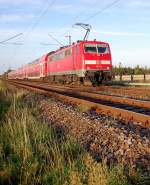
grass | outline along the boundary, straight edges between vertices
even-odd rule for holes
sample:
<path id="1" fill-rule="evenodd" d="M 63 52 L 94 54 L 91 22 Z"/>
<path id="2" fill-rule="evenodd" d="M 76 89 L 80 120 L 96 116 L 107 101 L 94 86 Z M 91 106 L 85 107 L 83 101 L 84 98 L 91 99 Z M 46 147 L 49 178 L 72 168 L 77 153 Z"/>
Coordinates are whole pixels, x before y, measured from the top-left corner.
<path id="1" fill-rule="evenodd" d="M 10 92 L 9 94 L 7 87 L 6 89 L 6 84 L 0 80 L 0 119 L 1 121 L 4 115 L 7 111 L 8 110 L 10 105 L 10 101 L 12 94 L 10 96 Z"/>
<path id="2" fill-rule="evenodd" d="M 109 169 L 105 163 L 97 163 L 87 152 L 83 150 L 79 143 L 73 139 L 69 139 L 64 136 L 60 137 L 60 134 L 56 132 L 53 128 L 43 121 L 37 119 L 34 113 L 36 109 L 29 109 L 23 102 L 24 91 L 18 91 L 16 94 L 4 91 L 0 91 L 3 101 L 8 103 L 2 105 L 3 113 L 3 117 L 0 121 L 0 184 L 3 185 L 48 185 L 129 185 L 131 184 L 122 167 L 116 166 Z M 135 178 L 134 183 L 143 184 L 144 180 L 140 178 Z"/>

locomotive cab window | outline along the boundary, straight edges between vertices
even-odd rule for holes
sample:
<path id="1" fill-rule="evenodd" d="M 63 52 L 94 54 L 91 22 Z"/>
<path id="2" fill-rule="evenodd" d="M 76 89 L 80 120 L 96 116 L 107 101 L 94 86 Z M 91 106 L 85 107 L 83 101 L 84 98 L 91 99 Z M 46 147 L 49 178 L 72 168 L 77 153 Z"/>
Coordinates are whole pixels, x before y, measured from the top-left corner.
<path id="1" fill-rule="evenodd" d="M 106 54 L 109 53 L 108 46 L 104 44 L 99 44 L 97 45 L 98 53 L 102 54 Z"/>
<path id="2" fill-rule="evenodd" d="M 84 48 L 86 53 L 97 53 L 97 50 L 96 45 L 92 44 L 85 44 Z"/>

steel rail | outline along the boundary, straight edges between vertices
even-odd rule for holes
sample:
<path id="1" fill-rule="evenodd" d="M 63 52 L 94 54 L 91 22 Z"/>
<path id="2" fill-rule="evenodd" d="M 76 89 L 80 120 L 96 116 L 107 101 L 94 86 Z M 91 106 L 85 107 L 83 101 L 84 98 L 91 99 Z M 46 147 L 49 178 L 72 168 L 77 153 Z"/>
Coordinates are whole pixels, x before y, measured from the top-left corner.
<path id="1" fill-rule="evenodd" d="M 64 93 L 66 93 L 72 95 L 76 95 L 81 96 L 85 98 L 92 98 L 98 101 L 100 100 L 104 101 L 103 100 L 110 102 L 117 103 L 124 105 L 127 105 L 137 107 L 143 108 L 150 109 L 150 102 L 148 101 L 138 100 L 130 98 L 121 97 L 113 95 L 107 95 L 101 94 L 91 91 L 92 92 L 80 90 L 78 88 L 78 92 L 77 89 L 68 87 L 56 86 L 57 85 L 50 86 L 44 83 L 40 82 L 40 86 L 36 84 L 38 82 L 34 82 L 36 86 L 37 87 L 41 87 L 41 86 L 48 90 L 51 90 L 51 87 L 54 90 Z M 27 84 L 31 84 L 31 82 L 25 82 Z M 47 85 L 46 87 L 43 85 Z M 25 83 L 24 82 L 20 82 L 23 83 Z"/>
<path id="2" fill-rule="evenodd" d="M 97 111 L 98 113 L 107 115 L 112 116 L 119 119 L 121 118 L 128 121 L 132 121 L 142 125 L 140 126 L 142 126 L 150 128 L 150 116 L 143 114 L 137 113 L 135 112 L 122 109 L 113 107 L 112 106 L 104 105 L 99 103 L 95 103 L 87 100 L 82 99 L 82 97 L 74 97 L 67 95 L 62 94 L 62 92 L 53 91 L 52 89 L 48 89 L 44 87 L 38 87 L 37 85 L 21 83 L 13 81 L 10 81 L 8 82 L 19 87 L 34 91 L 39 93 L 44 94 L 57 99 L 73 105 L 83 105 L 89 107 L 89 109 L 93 109 Z"/>
<path id="3" fill-rule="evenodd" d="M 150 88 L 145 89 L 141 88 L 136 88 L 136 92 L 134 87 L 131 88 L 131 86 L 129 90 L 127 86 L 127 89 L 121 89 L 119 86 L 119 89 L 114 88 L 114 85 L 113 87 L 111 86 L 105 86 L 103 85 L 98 87 L 86 86 L 79 84 L 81 85 L 77 84 L 75 86 L 73 85 L 74 86 L 67 84 L 69 85 L 65 84 L 61 85 L 63 84 L 58 84 L 56 85 L 55 83 L 55 87 L 72 89 L 74 90 L 86 92 L 90 92 L 91 94 L 91 92 L 97 94 L 108 95 L 110 96 L 121 97 L 122 99 L 123 95 L 117 95 L 113 94 L 115 95 L 110 94 L 112 95 L 105 93 L 100 93 L 102 90 L 103 92 L 108 90 L 109 92 L 113 91 L 112 92 L 118 91 L 129 93 L 134 93 L 134 95 L 139 95 L 143 94 L 144 96 L 144 93 L 149 93 L 150 89 Z M 34 82 L 38 84 L 42 84 L 41 83 L 54 86 L 54 84 L 49 82 L 49 81 L 34 80 L 30 80 L 30 82 Z M 128 97 L 128 99 L 139 100 L 145 101 L 142 99 L 139 98 L 135 97 L 137 98 Z M 147 101 L 149 100 L 145 100 L 146 101 Z"/>

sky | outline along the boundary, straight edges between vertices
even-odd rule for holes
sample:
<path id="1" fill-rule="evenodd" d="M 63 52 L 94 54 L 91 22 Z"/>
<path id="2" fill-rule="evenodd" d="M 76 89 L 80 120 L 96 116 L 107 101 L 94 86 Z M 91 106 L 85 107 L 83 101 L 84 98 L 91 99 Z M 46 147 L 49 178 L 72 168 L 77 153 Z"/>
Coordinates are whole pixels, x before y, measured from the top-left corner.
<path id="1" fill-rule="evenodd" d="M 72 42 L 83 39 L 85 32 L 85 30 L 79 27 L 73 25 L 79 22 L 90 24 L 92 28 L 90 33 L 89 40 L 95 39 L 100 41 L 104 41 L 110 44 L 112 54 L 113 64 L 117 65 L 121 62 L 123 66 L 129 66 L 133 67 L 137 65 L 150 67 L 150 0 L 118 0 L 113 6 L 109 7 L 109 5 L 115 0 L 78 0 L 74 1 L 68 0 L 0 0 L 0 74 L 10 68 L 15 69 L 38 58 L 49 51 L 56 50 L 60 45 L 47 34 L 51 35 L 64 45 L 68 43 L 68 38 L 65 36 L 72 35 Z M 22 32 L 23 34 L 13 39 L 2 44 L 1 42 Z"/>

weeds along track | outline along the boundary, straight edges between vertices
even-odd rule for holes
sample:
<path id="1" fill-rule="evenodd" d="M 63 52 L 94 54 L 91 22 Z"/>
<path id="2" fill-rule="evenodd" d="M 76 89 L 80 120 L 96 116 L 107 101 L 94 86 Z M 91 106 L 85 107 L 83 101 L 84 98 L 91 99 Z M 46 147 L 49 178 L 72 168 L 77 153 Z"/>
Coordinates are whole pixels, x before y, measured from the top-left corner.
<path id="1" fill-rule="evenodd" d="M 98 89 L 96 90 L 99 92 L 105 92 L 107 94 L 112 94 L 120 96 L 124 96 L 136 99 L 146 100 L 150 101 L 150 87 L 139 87 L 123 86 L 103 86 Z"/>
<path id="2" fill-rule="evenodd" d="M 89 107 L 89 109 L 92 109 L 99 113 L 109 115 L 116 118 L 125 120 L 135 122 L 141 125 L 141 126 L 150 128 L 150 102 L 147 101 L 137 100 L 126 98 L 109 95 L 97 94 L 99 93 L 94 92 L 86 91 L 83 89 L 77 91 L 77 89 L 69 87 L 56 86 L 52 85 L 48 85 L 47 83 L 37 82 L 24 81 L 14 80 L 9 80 L 8 82 L 19 87 L 25 88 L 36 92 L 50 96 L 70 104 L 77 105 L 81 105 Z"/>

